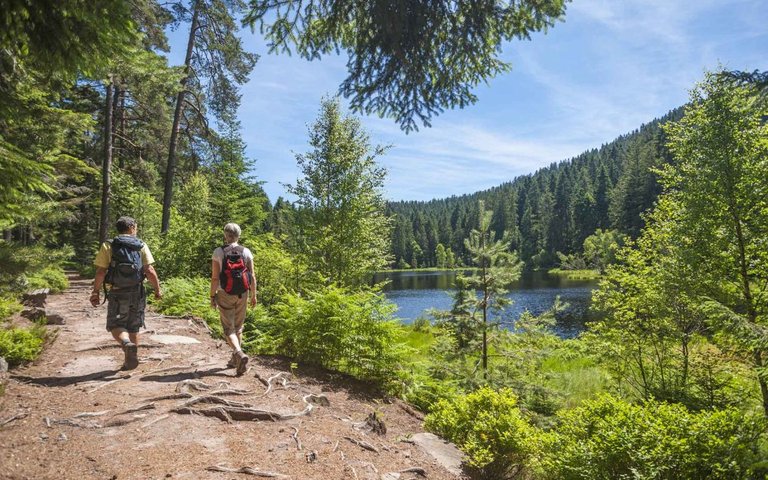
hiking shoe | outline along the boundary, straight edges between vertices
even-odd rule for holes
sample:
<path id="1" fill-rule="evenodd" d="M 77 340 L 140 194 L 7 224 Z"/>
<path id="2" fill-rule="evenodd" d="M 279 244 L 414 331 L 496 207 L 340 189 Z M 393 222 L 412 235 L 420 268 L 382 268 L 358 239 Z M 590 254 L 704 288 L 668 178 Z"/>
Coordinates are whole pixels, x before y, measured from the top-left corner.
<path id="1" fill-rule="evenodd" d="M 236 373 L 237 376 L 242 376 L 246 372 L 248 361 L 249 363 L 249 358 L 246 354 L 239 350 L 236 354 L 238 358 L 237 368 Z"/>
<path id="2" fill-rule="evenodd" d="M 131 342 L 126 342 L 123 346 L 125 357 L 123 368 L 126 370 L 131 370 L 137 368 L 139 362 L 138 360 L 137 345 Z"/>
<path id="3" fill-rule="evenodd" d="M 239 355 L 238 357 L 237 352 L 233 352 L 228 362 L 227 363 L 227 368 L 236 368 L 238 365 L 239 359 Z"/>

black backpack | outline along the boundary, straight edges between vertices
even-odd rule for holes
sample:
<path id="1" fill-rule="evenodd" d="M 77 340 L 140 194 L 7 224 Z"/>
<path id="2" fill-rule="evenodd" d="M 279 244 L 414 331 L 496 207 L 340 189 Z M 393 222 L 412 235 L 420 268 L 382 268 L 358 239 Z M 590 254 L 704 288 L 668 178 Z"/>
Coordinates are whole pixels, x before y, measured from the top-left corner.
<path id="1" fill-rule="evenodd" d="M 244 247 L 238 245 L 236 246 L 226 246 L 222 247 L 223 255 L 220 276 L 220 283 L 224 291 L 229 294 L 239 296 L 248 291 L 252 282 L 252 278 L 247 266 L 243 255 Z"/>
<path id="2" fill-rule="evenodd" d="M 117 236 L 111 242 L 111 260 L 106 277 L 105 282 L 111 284 L 113 288 L 120 289 L 135 287 L 141 284 L 145 278 L 141 253 L 144 243 L 138 238 L 131 236 Z"/>

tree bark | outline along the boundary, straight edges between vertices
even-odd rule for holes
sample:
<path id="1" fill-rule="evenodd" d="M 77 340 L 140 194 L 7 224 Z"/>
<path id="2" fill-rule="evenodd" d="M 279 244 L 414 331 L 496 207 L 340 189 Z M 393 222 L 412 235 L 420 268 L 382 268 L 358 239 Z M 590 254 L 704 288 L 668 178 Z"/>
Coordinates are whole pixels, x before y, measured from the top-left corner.
<path id="1" fill-rule="evenodd" d="M 99 239 L 100 243 L 106 242 L 109 222 L 109 200 L 111 181 L 110 174 L 112 159 L 112 136 L 113 92 L 114 88 L 111 76 L 106 89 L 105 115 L 104 122 L 104 156 L 102 166 L 102 194 L 100 220 Z"/>
<path id="2" fill-rule="evenodd" d="M 126 146 L 125 138 L 126 132 L 125 99 L 126 93 L 125 88 L 118 88 L 115 103 L 117 110 L 116 120 L 114 129 L 119 132 L 119 141 L 120 145 L 118 151 L 118 165 L 121 170 L 125 167 L 125 144 Z"/>
<path id="3" fill-rule="evenodd" d="M 180 124 L 183 113 L 184 98 L 186 93 L 185 89 L 189 76 L 189 70 L 194 49 L 195 43 L 195 35 L 198 27 L 199 9 L 199 1 L 195 1 L 193 8 L 193 13 L 185 59 L 185 68 L 186 74 L 181 80 L 181 89 L 177 96 L 173 124 L 171 133 L 169 151 L 166 170 L 163 203 L 161 232 L 166 234 L 170 225 L 170 210 L 172 202 L 173 188 L 173 182 L 176 166 L 176 152 L 180 128 Z"/>

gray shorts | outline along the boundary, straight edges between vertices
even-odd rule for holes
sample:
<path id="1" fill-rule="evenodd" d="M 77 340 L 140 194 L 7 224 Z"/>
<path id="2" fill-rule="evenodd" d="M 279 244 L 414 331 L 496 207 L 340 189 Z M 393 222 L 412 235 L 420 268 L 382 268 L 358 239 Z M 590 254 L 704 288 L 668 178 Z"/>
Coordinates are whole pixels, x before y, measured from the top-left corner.
<path id="1" fill-rule="evenodd" d="M 122 292 L 110 291 L 107 297 L 108 305 L 106 329 L 110 331 L 117 328 L 124 329 L 130 333 L 137 333 L 140 328 L 144 327 L 144 321 L 146 302 L 146 298 L 143 286 L 130 292 Z"/>

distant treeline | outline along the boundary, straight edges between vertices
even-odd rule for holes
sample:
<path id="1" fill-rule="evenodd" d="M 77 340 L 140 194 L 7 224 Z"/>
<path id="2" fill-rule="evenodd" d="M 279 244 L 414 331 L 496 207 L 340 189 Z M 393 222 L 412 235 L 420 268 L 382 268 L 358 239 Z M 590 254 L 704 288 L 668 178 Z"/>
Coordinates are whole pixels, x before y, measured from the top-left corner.
<path id="1" fill-rule="evenodd" d="M 635 239 L 644 225 L 643 215 L 653 204 L 661 191 L 654 168 L 669 162 L 671 158 L 661 126 L 665 122 L 679 120 L 684 112 L 681 107 L 599 148 L 585 152 L 572 159 L 559 162 L 491 189 L 470 194 L 435 200 L 390 202 L 387 213 L 394 217 L 392 244 L 393 265 L 402 268 L 459 266 L 470 264 L 464 240 L 478 222 L 478 200 L 484 200 L 486 207 L 493 210 L 492 228 L 499 238 L 506 231 L 512 235 L 512 245 L 528 268 L 550 267 L 557 263 L 557 251 L 567 254 L 581 251 L 584 240 L 598 229 L 614 229 Z"/>

